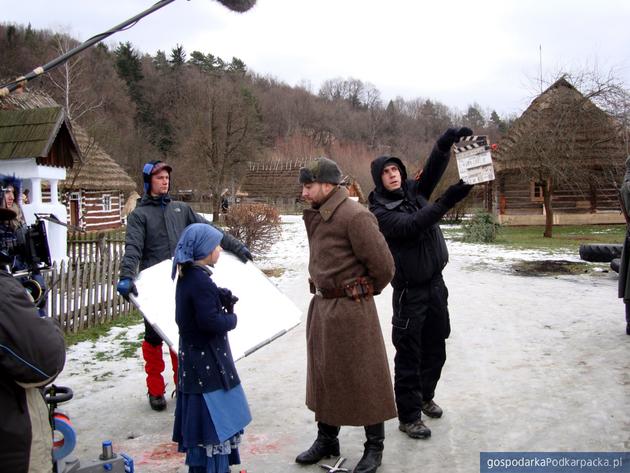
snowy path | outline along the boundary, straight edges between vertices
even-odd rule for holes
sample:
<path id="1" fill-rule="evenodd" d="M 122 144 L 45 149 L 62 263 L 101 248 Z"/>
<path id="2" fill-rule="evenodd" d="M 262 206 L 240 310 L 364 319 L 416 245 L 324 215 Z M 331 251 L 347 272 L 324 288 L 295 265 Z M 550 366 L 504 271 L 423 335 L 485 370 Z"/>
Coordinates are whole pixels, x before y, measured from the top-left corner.
<path id="1" fill-rule="evenodd" d="M 395 419 L 386 424 L 386 445 L 381 473 L 416 471 L 431 472 L 446 471 L 467 472 L 479 470 L 479 452 L 501 450 L 630 451 L 630 338 L 624 334 L 623 304 L 616 298 L 616 274 L 594 273 L 571 276 L 530 277 L 515 275 L 506 269 L 509 262 L 524 259 L 578 259 L 576 255 L 507 251 L 500 248 L 449 242 L 451 259 L 444 276 L 449 287 L 452 333 L 447 346 L 448 358 L 435 400 L 446 410 L 443 419 L 426 421 L 434 433 L 429 441 L 414 441 L 399 433 Z M 145 397 L 144 378 L 139 350 L 135 357 L 125 358 L 116 354 L 139 337 L 141 326 L 126 329 L 115 329 L 95 344 L 85 342 L 69 349 L 67 366 L 57 384 L 72 386 L 77 397 L 62 408 L 70 414 L 79 434 L 76 453 L 83 459 L 97 455 L 101 439 L 112 438 L 117 451 L 125 451 L 135 457 L 138 472 L 184 472 L 183 461 L 170 441 L 174 402 L 170 402 L 166 413 L 151 412 Z M 255 418 L 245 435 L 242 450 L 243 469 L 257 473 L 322 471 L 316 467 L 301 467 L 292 462 L 296 454 L 310 445 L 316 433 L 312 414 L 304 405 L 305 366 L 304 327 L 303 323 L 288 334 L 237 364 Z M 264 268 L 285 267 L 285 272 L 276 280 L 280 288 L 305 311 L 310 298 L 306 282 L 308 250 L 301 217 L 287 217 L 282 240 L 258 263 Z M 349 459 L 345 466 L 353 467 L 362 453 L 363 431 L 357 428 L 343 428 L 340 437 L 343 455 Z M 391 290 L 376 298 L 389 355 L 393 361 L 389 322 Z"/>

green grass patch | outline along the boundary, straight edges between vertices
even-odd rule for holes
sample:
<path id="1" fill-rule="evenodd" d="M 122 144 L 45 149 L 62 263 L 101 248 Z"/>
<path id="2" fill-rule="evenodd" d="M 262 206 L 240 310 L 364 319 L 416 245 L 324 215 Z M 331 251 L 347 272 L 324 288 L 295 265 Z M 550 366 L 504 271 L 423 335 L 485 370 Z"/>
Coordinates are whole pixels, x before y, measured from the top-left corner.
<path id="1" fill-rule="evenodd" d="M 136 325 L 142 321 L 142 316 L 138 311 L 134 310 L 128 315 L 120 317 L 110 322 L 105 323 L 92 327 L 84 329 L 77 333 L 69 333 L 65 334 L 65 338 L 66 346 L 68 347 L 80 342 L 86 341 L 90 341 L 94 342 L 106 334 L 113 327 L 126 327 Z"/>
<path id="2" fill-rule="evenodd" d="M 544 238 L 544 226 L 502 226 L 497 238 L 496 243 L 506 247 L 517 249 L 564 250 L 578 250 L 581 244 L 622 244 L 625 237 L 626 225 L 585 225 L 583 226 L 553 226 L 553 238 Z"/>
<path id="3" fill-rule="evenodd" d="M 120 343 L 122 350 L 118 354 L 119 357 L 126 358 L 131 358 L 135 357 L 137 351 L 141 345 L 141 341 L 131 341 L 125 340 Z"/>
<path id="4" fill-rule="evenodd" d="M 553 226 L 552 238 L 544 238 L 544 226 L 501 226 L 495 243 L 489 243 L 489 245 L 498 245 L 512 249 L 532 249 L 546 251 L 558 251 L 563 250 L 578 251 L 580 244 L 623 244 L 626 232 L 626 225 L 582 225 L 578 226 Z M 441 228 L 447 237 L 462 242 L 463 229 L 445 226 Z"/>
<path id="5" fill-rule="evenodd" d="M 102 374 L 93 376 L 93 380 L 94 382 L 103 381 L 113 376 L 113 372 L 109 371 L 106 372 Z"/>
<path id="6" fill-rule="evenodd" d="M 113 355 L 109 352 L 105 352 L 99 351 L 94 354 L 94 359 L 99 362 L 104 361 L 109 361 L 113 359 Z"/>

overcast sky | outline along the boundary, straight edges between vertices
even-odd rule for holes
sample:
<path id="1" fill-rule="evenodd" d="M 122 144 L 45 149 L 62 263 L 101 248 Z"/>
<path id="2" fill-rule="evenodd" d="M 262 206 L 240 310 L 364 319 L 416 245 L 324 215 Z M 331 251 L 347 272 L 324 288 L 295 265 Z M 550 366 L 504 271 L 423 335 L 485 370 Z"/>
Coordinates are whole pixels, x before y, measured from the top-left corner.
<path id="1" fill-rule="evenodd" d="M 196 50 L 217 55 L 228 61 L 235 55 L 256 73 L 272 76 L 290 85 L 309 84 L 314 93 L 325 79 L 352 77 L 373 84 L 386 100 L 400 96 L 406 99 L 421 97 L 437 100 L 463 111 L 475 101 L 485 109 L 496 109 L 501 115 L 522 112 L 536 95 L 541 56 L 544 79 L 549 79 L 561 71 L 598 70 L 606 76 L 612 71 L 630 89 L 630 0 L 479 0 L 474 2 L 457 0 L 258 0 L 254 8 L 243 14 L 234 13 L 212 0 L 178 0 L 145 18 L 129 30 L 115 34 L 105 41 L 111 46 L 128 40 L 143 52 L 153 54 L 159 49 L 169 52 L 176 44 L 182 44 L 188 53 Z M 16 3 L 3 11 L 0 21 L 65 31 L 82 40 L 111 28 L 151 6 L 154 0 L 28 0 Z"/>

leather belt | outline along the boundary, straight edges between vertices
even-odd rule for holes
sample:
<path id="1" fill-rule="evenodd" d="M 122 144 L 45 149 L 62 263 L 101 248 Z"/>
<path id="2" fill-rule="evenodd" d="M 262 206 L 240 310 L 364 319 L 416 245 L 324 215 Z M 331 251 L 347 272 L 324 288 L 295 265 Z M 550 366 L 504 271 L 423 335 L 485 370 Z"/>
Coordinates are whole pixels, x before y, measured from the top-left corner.
<path id="1" fill-rule="evenodd" d="M 342 287 L 326 288 L 321 288 L 316 286 L 313 281 L 309 278 L 309 285 L 310 293 L 317 295 L 325 299 L 342 298 L 346 297 L 357 301 L 363 298 L 367 298 L 375 294 L 373 285 L 366 277 L 359 277 L 354 281 Z"/>

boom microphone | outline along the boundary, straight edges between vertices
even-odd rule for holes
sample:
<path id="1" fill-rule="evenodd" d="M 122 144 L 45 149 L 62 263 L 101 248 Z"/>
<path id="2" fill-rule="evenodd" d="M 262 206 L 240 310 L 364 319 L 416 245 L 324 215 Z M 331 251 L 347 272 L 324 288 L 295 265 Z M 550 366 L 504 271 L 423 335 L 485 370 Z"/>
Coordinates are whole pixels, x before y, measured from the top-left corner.
<path id="1" fill-rule="evenodd" d="M 216 0 L 220 3 L 229 9 L 237 12 L 242 13 L 252 8 L 256 2 L 256 0 Z"/>
<path id="2" fill-rule="evenodd" d="M 20 87 L 24 86 L 31 80 L 43 74 L 48 72 L 77 54 L 91 46 L 105 39 L 115 33 L 126 29 L 136 24 L 139 20 L 176 0 L 160 0 L 146 10 L 107 31 L 96 35 L 69 51 L 47 63 L 34 69 L 30 72 L 10 82 L 4 84 L 0 82 L 0 97 L 6 96 Z M 256 2 L 256 0 L 216 0 L 231 10 L 241 13 L 250 9 Z"/>

